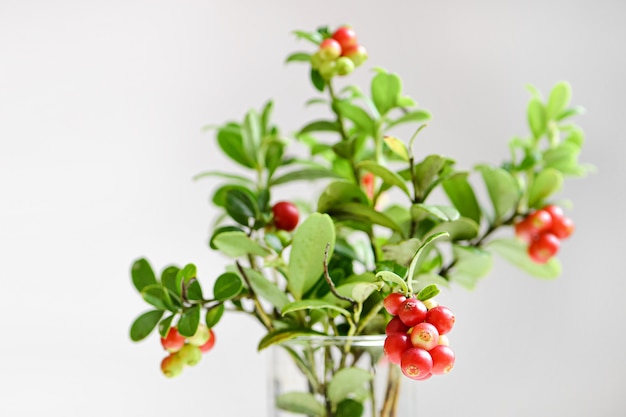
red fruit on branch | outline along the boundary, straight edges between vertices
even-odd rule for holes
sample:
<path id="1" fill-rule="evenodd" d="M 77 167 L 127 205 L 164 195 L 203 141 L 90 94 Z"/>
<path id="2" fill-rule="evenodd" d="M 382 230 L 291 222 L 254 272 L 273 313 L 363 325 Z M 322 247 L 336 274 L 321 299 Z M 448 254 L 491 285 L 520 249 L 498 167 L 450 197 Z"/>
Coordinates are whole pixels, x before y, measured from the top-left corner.
<path id="1" fill-rule="evenodd" d="M 400 365 L 401 359 L 404 352 L 413 347 L 412 346 L 409 336 L 410 335 L 397 333 L 388 336 L 385 340 L 384 345 L 384 352 L 390 362 Z"/>
<path id="2" fill-rule="evenodd" d="M 547 262 L 550 259 L 558 252 L 560 245 L 560 241 L 553 233 L 541 233 L 536 239 L 532 241 L 528 248 L 528 253 L 530 257 L 534 262 L 542 264 Z"/>
<path id="3" fill-rule="evenodd" d="M 400 363 L 403 374 L 409 378 L 417 380 L 427 378 L 427 375 L 431 373 L 433 366 L 433 361 L 431 355 L 426 350 L 419 348 L 410 348 L 404 352 L 401 358 L 401 363 Z"/>
<path id="4" fill-rule="evenodd" d="M 535 211 L 527 216 L 527 218 L 531 225 L 537 235 L 541 233 L 550 229 L 552 225 L 552 217 L 548 211 L 542 209 Z"/>
<path id="5" fill-rule="evenodd" d="M 545 206 L 543 210 L 547 211 L 551 215 L 552 221 L 551 232 L 560 239 L 565 239 L 569 237 L 573 232 L 575 228 L 574 222 L 569 218 L 565 216 L 561 208 L 557 206 L 553 205 Z"/>
<path id="6" fill-rule="evenodd" d="M 394 316 L 398 314 L 399 309 L 402 304 L 407 298 L 401 293 L 391 293 L 384 299 L 383 303 L 385 308 L 388 312 Z"/>
<path id="7" fill-rule="evenodd" d="M 274 224 L 276 228 L 282 230 L 289 231 L 293 230 L 297 226 L 299 219 L 299 212 L 296 206 L 292 203 L 283 201 L 277 203 L 272 207 L 273 219 Z"/>
<path id="8" fill-rule="evenodd" d="M 202 353 L 199 347 L 195 345 L 189 344 L 185 344 L 180 350 L 177 354 L 185 365 L 191 366 L 195 366 L 200 361 L 202 357 Z"/>
<path id="9" fill-rule="evenodd" d="M 343 50 L 357 44 L 358 43 L 357 39 L 356 34 L 352 28 L 348 26 L 342 26 L 335 31 L 332 36 L 332 39 L 336 40 L 340 45 Z"/>
<path id="10" fill-rule="evenodd" d="M 172 353 L 163 359 L 161 363 L 161 370 L 164 375 L 169 378 L 175 377 L 181 374 L 184 367 L 184 362 L 180 356 L 176 353 Z"/>
<path id="11" fill-rule="evenodd" d="M 334 39 L 326 39 L 320 43 L 318 54 L 322 61 L 331 61 L 336 59 L 340 57 L 342 53 L 342 48 L 339 42 Z"/>
<path id="12" fill-rule="evenodd" d="M 342 50 L 342 55 L 350 59 L 354 64 L 356 68 L 361 65 L 367 60 L 368 56 L 366 48 L 361 45 L 353 45 Z"/>
<path id="13" fill-rule="evenodd" d="M 398 315 L 404 324 L 410 327 L 412 327 L 424 321 L 428 310 L 424 304 L 420 301 L 414 298 L 407 298 L 401 305 L 398 311 Z"/>
<path id="14" fill-rule="evenodd" d="M 176 352 L 180 350 L 184 346 L 185 342 L 185 338 L 179 333 L 176 327 L 171 327 L 168 332 L 165 338 L 161 338 L 161 343 L 164 349 L 170 352 Z"/>
<path id="15" fill-rule="evenodd" d="M 214 333 L 212 329 L 209 329 L 209 332 L 210 336 L 206 343 L 205 343 L 199 347 L 202 353 L 206 353 L 212 349 L 215 344 L 215 337 Z"/>
<path id="16" fill-rule="evenodd" d="M 452 349 L 448 346 L 442 345 L 438 345 L 429 351 L 433 362 L 432 373 L 438 375 L 449 373 L 452 369 L 454 365 L 455 361 L 455 355 Z"/>
<path id="17" fill-rule="evenodd" d="M 355 63 L 354 65 L 353 61 L 346 57 L 339 57 L 336 62 L 336 70 L 338 75 L 343 76 L 347 75 L 353 72 L 355 68 Z"/>
<path id="18" fill-rule="evenodd" d="M 451 310 L 444 306 L 438 306 L 428 310 L 425 321 L 435 326 L 437 329 L 440 335 L 444 335 L 450 332 L 454 325 L 455 321 L 455 317 Z"/>
<path id="19" fill-rule="evenodd" d="M 438 343 L 439 333 L 436 328 L 436 327 L 429 323 L 423 322 L 414 326 L 411 331 L 410 336 L 411 342 L 414 348 L 415 347 L 424 349 L 428 351 L 435 347 Z"/>
<path id="20" fill-rule="evenodd" d="M 386 327 L 386 335 L 399 334 L 407 334 L 410 327 L 404 324 L 400 318 L 396 316 L 392 318 L 389 322 Z"/>
<path id="21" fill-rule="evenodd" d="M 524 218 L 524 219 L 515 224 L 515 233 L 516 237 L 526 243 L 530 243 L 535 238 L 537 233 L 536 229 L 528 218 Z"/>

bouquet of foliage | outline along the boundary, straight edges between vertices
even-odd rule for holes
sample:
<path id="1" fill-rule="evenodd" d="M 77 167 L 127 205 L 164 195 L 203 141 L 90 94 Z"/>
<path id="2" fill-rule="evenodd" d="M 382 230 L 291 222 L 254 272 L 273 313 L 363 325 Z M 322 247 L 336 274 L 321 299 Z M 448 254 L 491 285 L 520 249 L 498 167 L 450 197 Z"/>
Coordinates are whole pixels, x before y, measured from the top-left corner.
<path id="1" fill-rule="evenodd" d="M 307 335 L 346 336 L 344 356 L 322 379 L 311 373 L 307 357 L 291 351 L 295 363 L 309 378 L 310 393 L 327 398 L 334 378 L 351 366 L 350 336 L 387 334 L 383 352 L 408 378 L 422 380 L 451 371 L 455 358 L 446 335 L 454 325 L 454 313 L 434 300 L 440 288 L 454 283 L 471 290 L 490 270 L 494 253 L 538 278 L 555 278 L 561 273 L 556 255 L 562 240 L 569 237 L 575 227 L 554 199 L 565 177 L 583 175 L 587 169 L 577 161 L 584 139 L 582 130 L 568 120 L 582 111 L 579 107 L 570 107 L 571 88 L 567 82 L 558 82 L 545 99 L 531 86 L 527 111 L 529 134 L 509 141 L 510 159 L 499 164 L 481 163 L 469 169 L 458 168 L 448 155 L 416 155 L 413 144 L 432 115 L 403 92 L 400 76 L 376 67 L 367 93 L 352 84 L 338 91 L 335 86 L 336 77 L 346 77 L 367 60 L 367 53 L 350 27 L 343 26 L 331 32 L 325 27 L 313 32 L 295 31 L 296 36 L 313 44 L 313 51 L 291 53 L 286 61 L 305 63 L 312 86 L 320 93 L 306 104 L 329 107 L 329 118 L 311 121 L 294 134 L 285 136 L 271 118 L 273 104 L 271 100 L 258 111 L 250 109 L 240 122 L 228 122 L 215 128 L 217 143 L 224 156 L 240 166 L 237 172 L 208 171 L 197 175 L 222 180 L 211 200 L 220 213 L 208 245 L 233 261 L 215 278 L 212 290 L 201 287 L 194 264 L 165 267 L 157 277 L 147 259 L 135 260 L 131 270 L 133 284 L 152 309 L 140 315 L 130 327 L 131 340 L 143 340 L 157 327 L 164 348 L 169 352 L 160 366 L 167 377 L 178 376 L 186 365 L 195 365 L 215 342 L 214 330 L 225 312 L 247 312 L 268 331 L 258 343 L 259 349 Z M 309 201 L 296 201 L 281 193 L 281 186 L 299 181 L 313 182 L 322 191 Z M 346 398 L 319 403 L 329 415 L 357 415 L 338 412 Z M 389 133 L 397 126 L 415 124 L 413 137 L 400 139 Z M 292 152 L 294 144 L 307 148 L 306 155 Z M 439 188 L 442 201 L 434 200 Z"/>

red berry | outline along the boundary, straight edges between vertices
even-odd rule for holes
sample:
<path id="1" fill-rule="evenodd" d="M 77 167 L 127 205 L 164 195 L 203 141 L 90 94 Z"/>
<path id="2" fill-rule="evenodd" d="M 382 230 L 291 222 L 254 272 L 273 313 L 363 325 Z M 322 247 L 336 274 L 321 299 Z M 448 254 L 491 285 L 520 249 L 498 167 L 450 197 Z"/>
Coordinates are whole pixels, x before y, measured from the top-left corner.
<path id="1" fill-rule="evenodd" d="M 384 345 L 384 352 L 390 362 L 400 365 L 401 359 L 404 352 L 413 347 L 412 346 L 409 336 L 405 334 L 396 333 L 388 336 L 385 340 Z"/>
<path id="2" fill-rule="evenodd" d="M 537 230 L 532 224 L 528 217 L 515 224 L 515 235 L 521 240 L 526 243 L 532 242 L 535 238 L 537 234 Z"/>
<path id="3" fill-rule="evenodd" d="M 184 346 L 185 342 L 185 337 L 178 332 L 176 327 L 171 327 L 168 332 L 165 338 L 161 338 L 161 343 L 164 349 L 170 352 L 175 352 L 180 350 Z"/>
<path id="4" fill-rule="evenodd" d="M 455 317 L 451 310 L 444 306 L 438 306 L 428 310 L 425 321 L 435 326 L 437 329 L 440 335 L 444 335 L 450 332 L 455 322 Z"/>
<path id="5" fill-rule="evenodd" d="M 398 314 L 398 311 L 401 305 L 406 299 L 404 295 L 400 293 L 391 293 L 383 301 L 385 309 L 394 316 Z"/>
<path id="6" fill-rule="evenodd" d="M 206 353 L 212 349 L 215 343 L 215 337 L 214 332 L 210 328 L 209 331 L 210 336 L 206 343 L 200 346 L 199 347 L 202 353 Z"/>
<path id="7" fill-rule="evenodd" d="M 410 327 L 404 324 L 398 316 L 392 318 L 389 322 L 386 327 L 386 333 L 387 335 L 398 334 L 406 334 L 410 328 Z"/>
<path id="8" fill-rule="evenodd" d="M 559 206 L 553 205 L 549 205 L 545 207 L 544 206 L 543 210 L 547 211 L 551 216 L 553 220 L 557 218 L 560 218 L 564 216 L 563 210 Z"/>
<path id="9" fill-rule="evenodd" d="M 164 375 L 169 378 L 175 377 L 179 375 L 182 371 L 184 367 L 184 362 L 182 358 L 176 353 L 172 353 L 163 359 L 161 363 L 161 369 Z"/>
<path id="10" fill-rule="evenodd" d="M 356 68 L 361 65 L 367 60 L 368 56 L 366 49 L 361 45 L 356 44 L 351 46 L 347 47 L 342 50 L 342 55 L 350 59 L 354 64 Z"/>
<path id="11" fill-rule="evenodd" d="M 426 380 L 432 377 L 433 375 L 433 373 L 431 372 L 427 374 L 424 375 L 424 376 L 413 378 L 416 380 L 417 380 L 421 381 Z"/>
<path id="12" fill-rule="evenodd" d="M 533 261 L 541 264 L 546 262 L 556 254 L 560 246 L 560 241 L 553 233 L 542 233 L 528 246 L 528 254 Z"/>
<path id="13" fill-rule="evenodd" d="M 410 327 L 412 327 L 424 321 L 428 310 L 424 304 L 420 301 L 414 298 L 407 298 L 401 305 L 398 311 L 398 315 L 404 324 Z"/>
<path id="14" fill-rule="evenodd" d="M 299 219 L 299 213 L 297 208 L 292 202 L 277 202 L 272 208 L 272 211 L 274 218 L 273 220 L 276 227 L 281 230 L 291 231 L 297 226 Z"/>
<path id="15" fill-rule="evenodd" d="M 335 31 L 332 36 L 332 39 L 336 40 L 340 44 L 342 49 L 345 49 L 358 43 L 357 40 L 356 35 L 354 31 L 351 27 L 347 26 L 342 26 Z"/>
<path id="16" fill-rule="evenodd" d="M 414 326 L 411 331 L 410 336 L 411 342 L 414 348 L 415 347 L 424 349 L 428 351 L 437 346 L 439 337 L 439 333 L 434 325 L 429 323 L 423 322 Z"/>
<path id="17" fill-rule="evenodd" d="M 177 354 L 181 359 L 185 365 L 194 366 L 199 363 L 202 357 L 202 352 L 198 346 L 187 343 L 181 349 Z"/>
<path id="18" fill-rule="evenodd" d="M 401 358 L 401 369 L 404 375 L 412 379 L 418 380 L 421 378 L 427 378 L 427 374 L 431 373 L 433 365 L 433 361 L 431 355 L 426 350 L 419 348 L 410 348 L 404 352 Z"/>
<path id="19" fill-rule="evenodd" d="M 451 371 L 454 365 L 455 361 L 455 355 L 452 349 L 448 346 L 442 345 L 438 345 L 429 351 L 433 362 L 432 373 L 438 375 L 447 373 Z"/>
<path id="20" fill-rule="evenodd" d="M 535 230 L 537 235 L 550 229 L 552 225 L 552 217 L 548 211 L 542 209 L 532 212 L 534 213 L 529 214 L 527 218 L 530 223 Z"/>
<path id="21" fill-rule="evenodd" d="M 562 218 L 553 219 L 553 222 L 551 231 L 557 238 L 561 239 L 565 239 L 569 237 L 574 232 L 575 228 L 574 222 L 570 218 L 566 217 L 560 217 Z"/>
<path id="22" fill-rule="evenodd" d="M 319 48 L 319 52 L 318 54 L 322 61 L 329 61 L 334 60 L 341 56 L 342 52 L 342 48 L 339 42 L 334 39 L 329 38 L 321 42 Z"/>

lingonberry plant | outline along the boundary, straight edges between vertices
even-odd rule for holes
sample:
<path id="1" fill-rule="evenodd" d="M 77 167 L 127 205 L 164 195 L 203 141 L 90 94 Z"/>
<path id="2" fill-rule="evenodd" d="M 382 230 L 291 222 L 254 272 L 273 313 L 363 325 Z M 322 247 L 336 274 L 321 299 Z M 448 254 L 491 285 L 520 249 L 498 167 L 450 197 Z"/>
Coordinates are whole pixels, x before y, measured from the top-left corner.
<path id="1" fill-rule="evenodd" d="M 195 265 L 167 266 L 157 275 L 146 258 L 137 259 L 131 267 L 132 283 L 152 309 L 138 317 L 129 329 L 132 341 L 144 340 L 156 327 L 167 355 L 160 366 L 166 376 L 178 376 L 186 365 L 193 365 L 216 343 L 213 331 L 226 311 L 246 312 L 268 332 L 258 343 L 259 349 L 307 335 L 347 336 L 341 359 L 319 376 L 309 356 L 289 350 L 295 363 L 307 378 L 310 392 L 278 402 L 280 408 L 307 415 L 358 416 L 360 412 L 347 413 L 343 410 L 363 410 L 354 403 L 368 398 L 353 395 L 368 379 L 347 371 L 362 353 L 350 350 L 350 336 L 386 334 L 384 353 L 410 379 L 422 380 L 451 371 L 455 358 L 447 336 L 456 321 L 452 311 L 435 300 L 440 288 L 455 284 L 471 289 L 490 271 L 494 253 L 540 279 L 556 278 L 561 270 L 556 254 L 560 242 L 575 229 L 555 200 L 565 177 L 585 175 L 586 167 L 577 162 L 584 138 L 582 130 L 570 121 L 582 109 L 570 106 L 571 89 L 567 82 L 557 82 L 546 99 L 532 86 L 527 111 L 529 134 L 509 141 L 509 159 L 497 164 L 483 162 L 469 168 L 457 167 L 451 156 L 418 154 L 413 143 L 432 115 L 404 93 L 399 75 L 374 67 L 368 94 L 353 84 L 337 90 L 335 78 L 347 76 L 366 61 L 368 54 L 351 27 L 343 26 L 331 31 L 325 27 L 312 32 L 296 31 L 294 35 L 313 44 L 311 50 L 289 54 L 287 62 L 305 63 L 313 87 L 320 93 L 307 104 L 328 106 L 329 117 L 312 121 L 293 134 L 286 135 L 271 120 L 273 101 L 246 113 L 241 122 L 229 122 L 215 128 L 217 145 L 225 157 L 238 165 L 238 172 L 207 171 L 197 176 L 222 180 L 211 199 L 220 214 L 209 240 L 209 247 L 233 261 L 217 276 L 208 276 L 214 281 L 211 292 L 199 282 Z M 296 181 L 312 181 L 322 192 L 307 201 L 296 201 L 280 188 Z M 398 138 L 392 133 L 398 125 L 415 125 L 411 138 Z M 388 416 L 395 397 L 390 394 L 379 416 Z M 305 145 L 306 155 L 293 152 L 293 145 Z M 332 381 L 341 376 L 341 384 Z"/>

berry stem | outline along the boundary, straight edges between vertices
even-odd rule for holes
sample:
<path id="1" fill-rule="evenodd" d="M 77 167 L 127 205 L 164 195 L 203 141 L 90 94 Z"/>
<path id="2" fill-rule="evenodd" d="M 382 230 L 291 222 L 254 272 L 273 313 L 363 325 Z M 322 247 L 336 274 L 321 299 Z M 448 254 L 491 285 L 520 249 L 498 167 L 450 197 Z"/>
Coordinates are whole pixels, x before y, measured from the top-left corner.
<path id="1" fill-rule="evenodd" d="M 251 285 L 250 281 L 245 272 L 239 261 L 235 261 L 237 268 L 248 287 L 251 299 L 253 300 L 255 307 L 254 313 L 257 317 L 268 330 L 273 330 L 272 321 L 266 313 L 259 301 Z"/>

